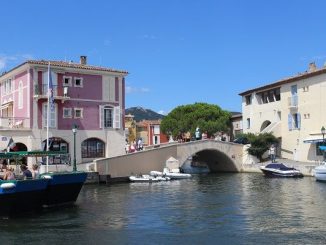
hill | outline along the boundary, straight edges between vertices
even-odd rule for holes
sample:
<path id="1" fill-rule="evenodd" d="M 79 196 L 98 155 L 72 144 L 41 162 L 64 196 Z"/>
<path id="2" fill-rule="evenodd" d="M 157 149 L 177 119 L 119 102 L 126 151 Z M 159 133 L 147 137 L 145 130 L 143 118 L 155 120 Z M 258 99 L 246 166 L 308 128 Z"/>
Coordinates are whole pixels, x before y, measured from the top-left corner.
<path id="1" fill-rule="evenodd" d="M 128 108 L 125 110 L 125 114 L 127 115 L 129 114 L 134 115 L 134 119 L 137 123 L 138 122 L 142 120 L 154 120 L 163 119 L 164 117 L 165 116 L 148 109 L 147 109 L 140 107 L 130 107 L 132 108 Z"/>

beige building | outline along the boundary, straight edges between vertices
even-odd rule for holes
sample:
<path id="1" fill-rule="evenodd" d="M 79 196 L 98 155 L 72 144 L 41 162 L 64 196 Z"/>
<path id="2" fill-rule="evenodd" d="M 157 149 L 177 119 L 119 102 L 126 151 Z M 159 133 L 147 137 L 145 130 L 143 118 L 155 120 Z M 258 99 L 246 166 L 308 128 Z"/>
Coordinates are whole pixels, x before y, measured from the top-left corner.
<path id="1" fill-rule="evenodd" d="M 310 63 L 308 71 L 264 86 L 259 87 L 240 93 L 242 97 L 243 132 L 260 133 L 267 132 L 271 132 L 280 139 L 280 143 L 278 147 L 280 157 L 282 157 L 299 161 L 311 161 L 322 160 L 322 153 L 319 149 L 319 145 L 323 144 L 323 136 L 321 130 L 322 126 L 326 127 L 326 111 L 323 110 L 326 108 L 326 66 L 318 69 L 314 63 Z"/>

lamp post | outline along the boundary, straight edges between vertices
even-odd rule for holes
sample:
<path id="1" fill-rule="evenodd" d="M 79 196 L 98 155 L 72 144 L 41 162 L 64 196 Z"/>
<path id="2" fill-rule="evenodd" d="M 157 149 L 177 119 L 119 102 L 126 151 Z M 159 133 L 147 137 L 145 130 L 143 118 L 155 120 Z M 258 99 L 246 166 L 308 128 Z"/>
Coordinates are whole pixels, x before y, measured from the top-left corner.
<path id="1" fill-rule="evenodd" d="M 324 147 L 325 143 L 325 137 L 324 139 L 326 130 L 324 126 L 322 126 L 321 131 L 323 139 L 322 144 Z M 323 150 L 323 161 L 325 161 L 325 150 Z"/>
<path id="2" fill-rule="evenodd" d="M 77 129 L 77 125 L 74 125 L 72 129 L 73 134 L 74 138 L 73 140 L 74 146 L 74 150 L 73 154 L 74 152 L 73 161 L 73 171 L 77 171 L 76 156 L 76 137 Z"/>

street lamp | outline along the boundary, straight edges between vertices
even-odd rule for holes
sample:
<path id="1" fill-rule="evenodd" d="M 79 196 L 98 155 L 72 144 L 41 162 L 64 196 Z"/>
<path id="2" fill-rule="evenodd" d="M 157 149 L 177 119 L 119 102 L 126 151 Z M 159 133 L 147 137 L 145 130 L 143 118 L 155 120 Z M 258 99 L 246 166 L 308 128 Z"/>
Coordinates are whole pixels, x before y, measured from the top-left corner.
<path id="1" fill-rule="evenodd" d="M 324 126 L 322 126 L 321 131 L 323 139 L 322 143 L 323 147 L 325 144 L 325 140 L 324 135 L 325 137 L 326 130 Z M 325 150 L 323 150 L 323 160 L 325 160 Z"/>
<path id="2" fill-rule="evenodd" d="M 74 125 L 72 129 L 73 134 L 74 138 L 73 142 L 74 144 L 74 149 L 73 164 L 73 171 L 77 171 L 76 156 L 76 137 L 77 129 L 77 125 Z"/>

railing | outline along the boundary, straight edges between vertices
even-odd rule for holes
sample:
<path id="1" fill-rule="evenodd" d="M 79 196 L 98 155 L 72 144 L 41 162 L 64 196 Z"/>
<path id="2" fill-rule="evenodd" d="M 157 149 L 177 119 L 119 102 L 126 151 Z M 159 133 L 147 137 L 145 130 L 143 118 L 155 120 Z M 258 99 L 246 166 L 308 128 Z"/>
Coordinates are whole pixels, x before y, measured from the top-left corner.
<path id="1" fill-rule="evenodd" d="M 68 88 L 67 86 L 63 86 L 53 85 L 53 95 L 54 97 L 59 96 L 65 97 L 68 96 Z M 46 84 L 42 84 L 41 86 L 39 85 L 35 85 L 34 88 L 34 95 L 39 96 L 47 96 L 48 94 L 48 85 Z"/>
<path id="2" fill-rule="evenodd" d="M 298 107 L 298 97 L 297 95 L 293 95 L 295 96 L 288 97 L 288 106 L 291 107 Z"/>
<path id="3" fill-rule="evenodd" d="M 30 120 L 29 118 L 15 117 L 0 117 L 0 129 L 25 129 L 30 128 Z"/>

